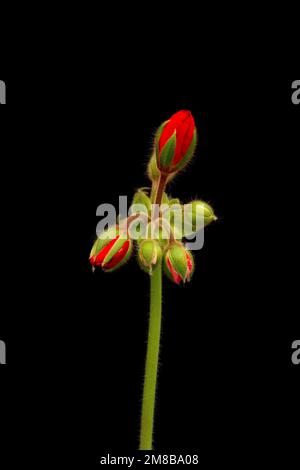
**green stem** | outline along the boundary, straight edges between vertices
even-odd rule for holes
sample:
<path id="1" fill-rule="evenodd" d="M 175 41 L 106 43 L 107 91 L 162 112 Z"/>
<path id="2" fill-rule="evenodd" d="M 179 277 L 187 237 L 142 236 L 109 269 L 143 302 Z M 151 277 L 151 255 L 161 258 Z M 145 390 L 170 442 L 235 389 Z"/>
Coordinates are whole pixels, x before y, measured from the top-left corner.
<path id="1" fill-rule="evenodd" d="M 162 265 L 160 263 L 153 272 L 151 279 L 151 287 L 150 310 L 149 327 L 147 353 L 146 358 L 145 375 L 143 395 L 140 440 L 140 450 L 152 450 L 154 414 L 158 364 L 160 339 L 161 325 L 162 299 Z"/>
<path id="2" fill-rule="evenodd" d="M 161 173 L 160 176 L 156 191 L 155 199 L 156 209 L 158 209 L 158 213 L 156 213 L 154 219 L 158 218 L 159 216 L 159 208 L 161 204 L 166 185 L 167 183 L 168 175 L 166 174 Z"/>

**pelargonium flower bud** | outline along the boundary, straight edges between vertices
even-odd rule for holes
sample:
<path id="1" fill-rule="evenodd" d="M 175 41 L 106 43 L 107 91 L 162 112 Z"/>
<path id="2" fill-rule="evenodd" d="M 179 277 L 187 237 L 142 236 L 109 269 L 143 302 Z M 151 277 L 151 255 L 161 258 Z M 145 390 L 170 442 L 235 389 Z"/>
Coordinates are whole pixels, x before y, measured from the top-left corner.
<path id="1" fill-rule="evenodd" d="M 93 267 L 97 266 L 101 266 L 103 270 L 107 272 L 111 272 L 117 269 L 123 265 L 128 260 L 132 253 L 133 243 L 128 237 L 124 237 L 124 233 L 120 233 L 119 228 L 114 228 L 117 234 L 114 238 L 110 238 L 110 231 L 112 234 L 112 230 L 106 232 L 104 236 L 101 237 L 96 240 L 91 251 L 89 260 Z"/>
<path id="2" fill-rule="evenodd" d="M 217 220 L 212 207 L 204 201 L 196 200 L 191 203 L 184 206 L 184 213 L 186 225 L 191 225 L 191 232 L 195 232 L 208 225 L 212 222 Z"/>
<path id="3" fill-rule="evenodd" d="M 161 262 L 162 256 L 162 250 L 159 244 L 156 240 L 150 240 L 144 240 L 140 245 L 138 254 L 140 263 L 145 270 L 151 274 L 152 270 Z"/>
<path id="4" fill-rule="evenodd" d="M 135 193 L 133 200 L 133 205 L 140 205 L 145 207 L 139 209 L 139 211 L 141 211 L 147 213 L 150 217 L 151 213 L 151 201 L 150 199 L 145 192 L 140 189 Z"/>
<path id="5" fill-rule="evenodd" d="M 194 269 L 194 261 L 191 252 L 186 249 L 181 243 L 173 243 L 169 248 L 165 254 L 164 259 L 164 268 L 165 272 L 170 279 L 177 284 L 185 283 L 187 281 L 189 282 L 193 273 Z"/>
<path id="6" fill-rule="evenodd" d="M 180 205 L 180 201 L 179 198 L 173 198 L 169 200 L 169 206 L 171 207 L 175 205 L 177 206 Z"/>
<path id="7" fill-rule="evenodd" d="M 197 139 L 197 132 L 195 126 L 194 119 L 190 111 L 183 110 L 176 113 L 167 121 L 163 123 L 157 131 L 156 140 L 156 152 L 157 166 L 160 171 L 166 174 L 172 173 L 177 171 L 184 167 L 189 162 L 193 155 L 196 147 Z"/>

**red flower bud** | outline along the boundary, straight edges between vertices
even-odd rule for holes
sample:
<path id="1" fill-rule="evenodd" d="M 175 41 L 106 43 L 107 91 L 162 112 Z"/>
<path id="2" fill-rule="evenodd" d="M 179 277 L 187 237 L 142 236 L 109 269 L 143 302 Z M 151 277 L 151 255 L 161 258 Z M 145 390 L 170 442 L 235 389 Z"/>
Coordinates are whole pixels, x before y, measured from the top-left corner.
<path id="1" fill-rule="evenodd" d="M 156 155 L 158 168 L 164 173 L 171 173 L 177 171 L 185 166 L 192 157 L 196 148 L 197 134 L 193 117 L 190 111 L 183 110 L 178 112 L 172 116 L 169 120 L 162 124 L 158 130 L 156 137 Z"/>
<path id="2" fill-rule="evenodd" d="M 132 241 L 127 238 L 122 238 L 119 233 L 115 238 L 109 240 L 109 237 L 97 239 L 92 249 L 89 260 L 93 267 L 97 266 L 101 266 L 103 270 L 108 271 L 112 271 L 122 266 L 129 258 L 132 252 Z"/>
<path id="3" fill-rule="evenodd" d="M 190 281 L 192 275 L 194 270 L 194 261 L 191 253 L 181 244 L 174 243 L 168 250 L 165 255 L 164 262 L 164 268 L 166 273 L 169 278 L 177 284 L 179 284 L 182 282 Z"/>

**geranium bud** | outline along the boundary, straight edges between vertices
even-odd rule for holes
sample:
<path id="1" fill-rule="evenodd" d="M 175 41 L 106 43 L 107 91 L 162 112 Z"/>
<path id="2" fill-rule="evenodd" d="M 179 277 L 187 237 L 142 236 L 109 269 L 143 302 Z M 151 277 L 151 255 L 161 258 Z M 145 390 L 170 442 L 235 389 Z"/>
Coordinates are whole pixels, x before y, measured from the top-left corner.
<path id="1" fill-rule="evenodd" d="M 189 162 L 193 155 L 196 147 L 197 138 L 197 134 L 193 117 L 190 111 L 183 110 L 176 113 L 167 121 L 162 124 L 158 130 L 156 136 L 156 152 L 157 166 L 160 171 L 166 174 L 170 174 L 179 170 L 185 166 Z"/>
<path id="2" fill-rule="evenodd" d="M 150 199 L 144 191 L 140 190 L 138 190 L 135 194 L 133 200 L 133 205 L 141 206 L 142 207 L 137 207 L 137 211 L 134 210 L 133 212 L 144 212 L 148 214 L 150 217 L 151 213 L 151 201 Z"/>
<path id="3" fill-rule="evenodd" d="M 122 235 L 117 227 L 117 235 L 113 238 L 109 238 L 109 231 L 96 240 L 91 251 L 89 260 L 93 267 L 98 266 L 102 267 L 103 270 L 110 272 L 122 266 L 129 258 L 132 252 L 132 241 L 128 237 L 126 238 L 122 232 Z"/>
<path id="4" fill-rule="evenodd" d="M 117 225 L 112 227 L 111 227 L 103 232 L 95 241 L 92 248 L 89 258 L 90 262 L 93 266 L 95 266 L 96 258 L 99 252 L 107 245 L 119 235 L 119 226 Z"/>
<path id="5" fill-rule="evenodd" d="M 184 206 L 185 229 L 189 232 L 196 232 L 210 224 L 212 222 L 218 220 L 214 213 L 213 208 L 208 204 L 203 201 L 197 200 L 191 203 Z"/>
<path id="6" fill-rule="evenodd" d="M 192 254 L 180 243 L 173 243 L 169 248 L 165 254 L 164 259 L 164 268 L 165 272 L 170 279 L 177 284 L 185 283 L 187 281 L 189 282 L 193 273 L 194 269 L 194 262 Z"/>
<path id="7" fill-rule="evenodd" d="M 178 198 L 174 198 L 170 200 L 169 201 L 169 206 L 171 207 L 175 205 L 178 206 L 180 205 L 180 200 Z"/>
<path id="8" fill-rule="evenodd" d="M 162 256 L 162 252 L 161 248 L 159 244 L 156 240 L 144 240 L 140 245 L 138 254 L 140 263 L 147 271 L 151 273 L 153 268 L 154 268 L 161 262 Z"/>

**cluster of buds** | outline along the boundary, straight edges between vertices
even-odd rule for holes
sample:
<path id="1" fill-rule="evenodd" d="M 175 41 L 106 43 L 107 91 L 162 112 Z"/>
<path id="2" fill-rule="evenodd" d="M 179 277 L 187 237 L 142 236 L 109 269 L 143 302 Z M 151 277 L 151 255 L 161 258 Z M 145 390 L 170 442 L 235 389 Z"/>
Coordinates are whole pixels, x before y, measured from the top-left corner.
<path id="1" fill-rule="evenodd" d="M 156 268 L 162 264 L 167 277 L 177 284 L 189 282 L 194 270 L 194 260 L 192 254 L 184 245 L 183 238 L 197 232 L 217 219 L 210 205 L 202 201 L 193 201 L 189 204 L 182 205 L 179 199 L 171 199 L 165 191 L 167 183 L 183 168 L 188 164 L 194 154 L 197 142 L 197 133 L 193 116 L 189 111 L 179 111 L 160 126 L 156 133 L 153 154 L 148 166 L 148 176 L 152 183 L 152 188 L 143 188 L 137 191 L 133 198 L 132 215 L 123 223 L 109 229 L 96 240 L 90 254 L 90 262 L 94 269 L 99 266 L 106 272 L 113 271 L 123 265 L 132 256 L 134 241 L 137 247 L 137 255 L 138 263 L 143 270 L 151 275 Z M 135 236 L 132 235 L 132 225 L 138 225 L 138 218 L 142 215 L 147 222 L 146 230 L 135 231 Z M 183 213 L 185 221 L 184 225 L 180 221 L 180 231 L 176 222 L 176 214 L 179 212 Z M 164 216 L 167 212 L 169 216 L 166 222 Z"/>

